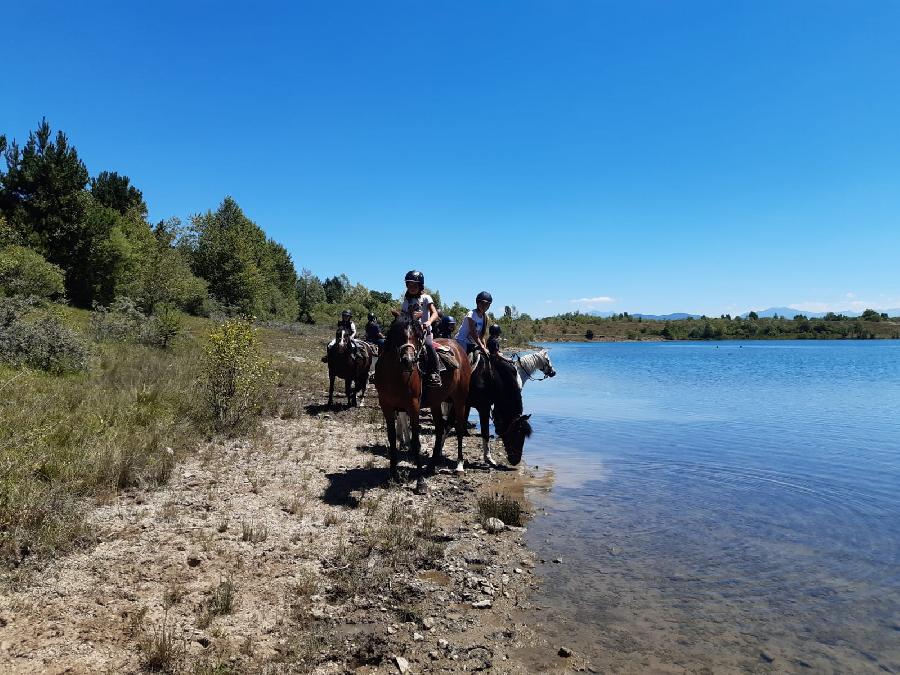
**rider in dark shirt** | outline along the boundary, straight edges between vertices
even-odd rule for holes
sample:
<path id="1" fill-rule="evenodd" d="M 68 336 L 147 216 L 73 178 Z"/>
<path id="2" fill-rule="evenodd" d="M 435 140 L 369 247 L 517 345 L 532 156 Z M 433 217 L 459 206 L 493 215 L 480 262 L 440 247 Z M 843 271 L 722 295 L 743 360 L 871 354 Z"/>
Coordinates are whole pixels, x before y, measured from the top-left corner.
<path id="1" fill-rule="evenodd" d="M 437 337 L 442 338 L 446 338 L 448 339 L 453 337 L 453 333 L 456 327 L 456 321 L 451 315 L 444 315 L 439 322 L 437 326 Z"/>
<path id="2" fill-rule="evenodd" d="M 368 313 L 368 322 L 366 326 L 366 341 L 370 343 L 378 345 L 380 347 L 384 347 L 385 337 L 374 313 Z"/>

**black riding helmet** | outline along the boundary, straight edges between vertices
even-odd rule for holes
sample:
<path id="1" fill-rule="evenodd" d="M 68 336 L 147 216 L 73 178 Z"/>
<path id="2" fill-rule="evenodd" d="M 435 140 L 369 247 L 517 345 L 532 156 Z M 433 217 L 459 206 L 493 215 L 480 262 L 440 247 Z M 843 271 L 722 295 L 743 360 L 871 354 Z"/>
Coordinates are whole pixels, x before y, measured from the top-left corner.
<path id="1" fill-rule="evenodd" d="M 376 320 L 376 316 L 375 314 L 370 312 L 368 315 L 368 320 L 370 321 L 374 321 Z"/>
<path id="2" fill-rule="evenodd" d="M 495 337 L 499 337 L 502 332 L 501 327 L 497 324 L 492 324 L 489 328 L 489 332 L 490 336 Z"/>
<path id="3" fill-rule="evenodd" d="M 456 321 L 454 317 L 448 315 L 444 317 L 444 319 L 445 323 L 449 326 L 455 326 L 457 322 Z"/>
<path id="4" fill-rule="evenodd" d="M 421 272 L 416 270 L 412 270 L 407 272 L 405 276 L 405 281 L 411 281 L 419 283 L 424 289 L 425 279 L 424 274 Z"/>
<path id="5" fill-rule="evenodd" d="M 484 301 L 492 304 L 492 297 L 490 293 L 486 291 L 481 291 L 476 297 L 476 302 Z"/>
<path id="6" fill-rule="evenodd" d="M 343 310 L 341 314 L 342 318 L 348 318 L 352 317 L 352 313 L 350 310 L 346 309 L 344 310 Z"/>

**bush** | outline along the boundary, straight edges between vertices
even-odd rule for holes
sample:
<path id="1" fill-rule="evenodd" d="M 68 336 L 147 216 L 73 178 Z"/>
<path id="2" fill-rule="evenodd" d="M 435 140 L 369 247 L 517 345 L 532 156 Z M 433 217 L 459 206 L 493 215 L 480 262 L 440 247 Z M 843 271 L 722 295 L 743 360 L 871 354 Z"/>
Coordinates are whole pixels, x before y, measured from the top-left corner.
<path id="1" fill-rule="evenodd" d="M 249 319 L 231 319 L 222 323 L 210 334 L 206 350 L 206 387 L 207 399 L 217 427 L 233 429 L 244 426 L 261 412 L 263 404 L 275 385 L 275 372 L 270 364 L 261 354 L 257 332 Z"/>
<path id="2" fill-rule="evenodd" d="M 64 275 L 59 267 L 48 262 L 40 255 L 31 249 L 19 246 L 9 246 L 0 250 L 0 295 L 34 297 L 44 300 L 62 295 L 64 291 Z"/>
<path id="3" fill-rule="evenodd" d="M 88 365 L 89 350 L 85 342 L 77 333 L 62 325 L 55 316 L 43 316 L 33 321 L 27 321 L 27 304 L 8 299 L 0 299 L 0 362 L 16 367 L 26 366 L 58 374 L 85 370 Z"/>
<path id="4" fill-rule="evenodd" d="M 171 305 L 166 304 L 160 305 L 157 312 L 147 317 L 130 298 L 119 297 L 108 307 L 96 306 L 91 315 L 91 327 L 95 338 L 100 341 L 127 343 L 138 343 L 165 349 L 170 346 L 172 342 L 182 331 L 182 315 Z"/>

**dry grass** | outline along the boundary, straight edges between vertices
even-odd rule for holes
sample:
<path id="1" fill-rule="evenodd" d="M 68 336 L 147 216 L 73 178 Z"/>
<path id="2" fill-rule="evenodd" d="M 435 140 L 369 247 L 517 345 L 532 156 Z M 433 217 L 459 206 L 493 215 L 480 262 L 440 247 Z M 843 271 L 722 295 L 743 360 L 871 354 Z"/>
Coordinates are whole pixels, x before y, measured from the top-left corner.
<path id="1" fill-rule="evenodd" d="M 498 495 L 486 496 L 479 498 L 477 505 L 480 523 L 485 524 L 489 518 L 497 518 L 507 525 L 516 526 L 520 526 L 524 525 L 524 518 L 525 514 L 521 504 L 517 501 L 506 496 L 497 494 Z"/>

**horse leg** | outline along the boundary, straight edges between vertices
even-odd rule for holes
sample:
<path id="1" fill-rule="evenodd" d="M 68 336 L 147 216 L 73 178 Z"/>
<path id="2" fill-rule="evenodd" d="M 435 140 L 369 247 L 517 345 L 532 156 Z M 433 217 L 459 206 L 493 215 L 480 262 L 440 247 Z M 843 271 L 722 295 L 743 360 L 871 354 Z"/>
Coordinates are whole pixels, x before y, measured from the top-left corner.
<path id="1" fill-rule="evenodd" d="M 400 449 L 408 451 L 410 447 L 411 437 L 407 413 L 403 411 L 396 412 L 396 433 L 399 440 Z"/>
<path id="2" fill-rule="evenodd" d="M 488 406 L 482 409 L 479 409 L 479 413 L 484 460 L 487 465 L 493 467 L 496 465 L 491 455 L 489 427 L 489 415 L 490 407 Z"/>
<path id="3" fill-rule="evenodd" d="M 356 403 L 356 397 L 355 392 L 353 386 L 353 381 L 351 377 L 344 378 L 345 390 L 345 394 L 348 408 L 354 407 Z"/>
<path id="4" fill-rule="evenodd" d="M 334 404 L 333 401 L 333 396 L 335 379 L 336 375 L 333 372 L 329 371 L 329 375 L 330 383 L 329 387 L 328 406 L 332 408 Z"/>
<path id="5" fill-rule="evenodd" d="M 468 409 L 464 401 L 453 401 L 453 408 L 456 414 L 456 418 L 455 422 L 456 428 L 458 450 L 457 463 L 455 473 L 460 476 L 465 474 L 465 464 L 463 456 L 463 439 L 467 434 L 467 429 Z"/>
<path id="6" fill-rule="evenodd" d="M 387 429 L 389 446 L 389 481 L 399 483 L 400 479 L 398 470 L 397 435 L 395 427 L 395 423 L 396 413 L 392 407 L 386 407 L 382 406 L 382 410 L 385 420 Z"/>
<path id="7" fill-rule="evenodd" d="M 368 379 L 368 371 L 364 371 L 357 379 L 356 384 L 356 388 L 359 393 L 357 405 L 361 407 L 364 401 Z"/>
<path id="8" fill-rule="evenodd" d="M 412 434 L 412 451 L 415 456 L 418 476 L 415 490 L 417 494 L 425 494 L 427 491 L 427 487 L 422 470 L 422 459 L 420 435 L 420 428 L 419 411 L 417 405 L 409 412 Z"/>
<path id="9" fill-rule="evenodd" d="M 428 471 L 429 475 L 434 474 L 438 460 L 442 457 L 442 450 L 445 438 L 445 422 L 439 405 L 432 408 L 432 416 L 434 421 L 435 433 L 435 440 L 431 460 L 428 467 Z"/>

